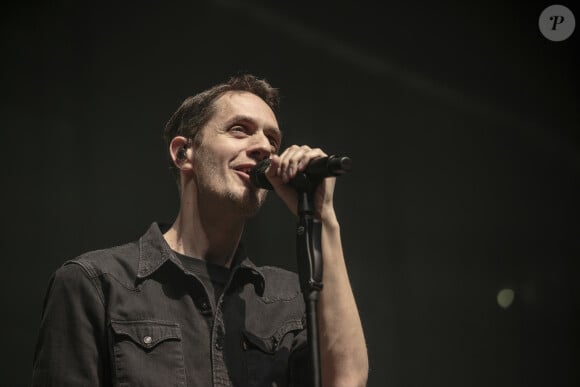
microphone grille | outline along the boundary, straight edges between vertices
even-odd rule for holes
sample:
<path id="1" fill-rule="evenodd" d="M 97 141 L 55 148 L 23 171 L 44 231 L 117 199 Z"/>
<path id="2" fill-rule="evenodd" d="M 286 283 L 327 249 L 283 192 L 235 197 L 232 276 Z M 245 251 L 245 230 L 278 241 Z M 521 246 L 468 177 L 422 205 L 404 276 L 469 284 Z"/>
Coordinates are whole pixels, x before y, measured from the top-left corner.
<path id="1" fill-rule="evenodd" d="M 251 169 L 249 173 L 250 177 L 250 181 L 252 185 L 258 188 L 261 188 L 269 190 L 273 190 L 273 187 L 265 175 L 265 171 L 269 166 L 272 160 L 266 159 L 259 162 L 256 166 Z"/>

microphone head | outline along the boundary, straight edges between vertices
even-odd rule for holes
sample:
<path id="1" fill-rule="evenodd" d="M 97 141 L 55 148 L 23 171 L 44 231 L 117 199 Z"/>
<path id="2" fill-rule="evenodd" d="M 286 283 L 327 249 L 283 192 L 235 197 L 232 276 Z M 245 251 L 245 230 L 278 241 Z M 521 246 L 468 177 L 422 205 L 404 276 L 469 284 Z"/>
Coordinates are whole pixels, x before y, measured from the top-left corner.
<path id="1" fill-rule="evenodd" d="M 328 171 L 334 176 L 340 176 L 346 174 L 352 170 L 352 161 L 349 157 L 345 156 L 337 156 L 331 155 L 333 156 L 329 156 L 327 166 Z"/>
<path id="2" fill-rule="evenodd" d="M 271 161 L 270 159 L 266 159 L 261 161 L 249 171 L 251 185 L 252 184 L 255 187 L 269 190 L 273 190 L 273 187 L 267 178 L 265 174 L 266 169 L 270 166 Z"/>

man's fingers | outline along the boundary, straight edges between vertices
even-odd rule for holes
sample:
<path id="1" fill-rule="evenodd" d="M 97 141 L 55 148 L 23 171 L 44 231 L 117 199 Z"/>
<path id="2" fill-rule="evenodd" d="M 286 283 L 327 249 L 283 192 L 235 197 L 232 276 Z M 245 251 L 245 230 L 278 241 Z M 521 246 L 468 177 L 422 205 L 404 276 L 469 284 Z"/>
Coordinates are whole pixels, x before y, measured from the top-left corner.
<path id="1" fill-rule="evenodd" d="M 299 171 L 303 172 L 311 160 L 326 156 L 326 154 L 319 148 L 311 148 L 305 145 L 301 146 L 293 145 L 284 151 L 280 156 L 279 165 L 277 171 L 277 175 L 281 177 L 285 183 L 286 183 L 296 175 Z"/>

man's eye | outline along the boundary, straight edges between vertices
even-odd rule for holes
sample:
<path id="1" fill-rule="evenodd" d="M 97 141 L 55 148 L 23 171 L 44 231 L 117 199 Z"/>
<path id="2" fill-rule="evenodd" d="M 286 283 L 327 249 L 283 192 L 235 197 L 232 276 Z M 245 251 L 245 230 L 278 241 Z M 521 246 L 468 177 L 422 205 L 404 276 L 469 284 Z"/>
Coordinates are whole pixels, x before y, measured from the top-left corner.
<path id="1" fill-rule="evenodd" d="M 246 127 L 238 125 L 237 125 L 230 128 L 230 132 L 232 132 L 238 134 L 247 134 L 248 130 Z"/>
<path id="2" fill-rule="evenodd" d="M 273 147 L 277 149 L 278 147 L 278 140 L 276 138 L 272 137 L 268 137 L 270 143 Z"/>

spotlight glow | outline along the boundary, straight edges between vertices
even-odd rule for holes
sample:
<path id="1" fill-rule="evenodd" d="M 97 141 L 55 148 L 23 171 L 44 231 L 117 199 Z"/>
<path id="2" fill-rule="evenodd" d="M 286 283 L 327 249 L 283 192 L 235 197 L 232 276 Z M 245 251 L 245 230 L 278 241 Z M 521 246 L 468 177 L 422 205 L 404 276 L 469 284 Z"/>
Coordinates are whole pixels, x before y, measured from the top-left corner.
<path id="1" fill-rule="evenodd" d="M 500 307 L 504 309 L 506 309 L 510 307 L 514 300 L 515 292 L 511 289 L 507 288 L 499 291 L 497 295 L 497 302 Z"/>

